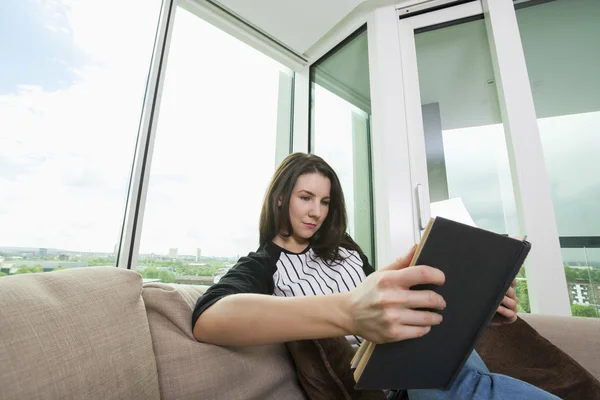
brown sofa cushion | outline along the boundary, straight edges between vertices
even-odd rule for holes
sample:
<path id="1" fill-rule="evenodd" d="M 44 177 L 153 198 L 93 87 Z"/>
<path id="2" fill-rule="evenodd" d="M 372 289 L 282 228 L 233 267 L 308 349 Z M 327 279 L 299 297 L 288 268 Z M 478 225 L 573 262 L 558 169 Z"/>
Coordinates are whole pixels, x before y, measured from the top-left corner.
<path id="1" fill-rule="evenodd" d="M 520 317 L 514 324 L 492 327 L 488 328 L 477 344 L 476 349 L 479 353 L 491 372 L 504 374 L 532 384 L 566 400 L 577 399 L 600 400 L 600 382 L 596 379 L 573 359 L 542 336 Z"/>
<path id="2" fill-rule="evenodd" d="M 4 400 L 19 399 L 159 399 L 158 378 L 148 323 L 141 295 L 142 280 L 140 275 L 132 271 L 110 267 L 87 267 L 53 272 L 0 277 L 0 398 Z"/>
<path id="3" fill-rule="evenodd" d="M 161 396 L 162 400 L 178 399 L 229 400 L 270 399 L 303 400 L 305 396 L 298 382 L 293 364 L 284 345 L 263 346 L 239 348 L 222 347 L 196 342 L 192 332 L 192 312 L 197 299 L 206 289 L 198 286 L 155 283 L 144 285 L 143 291 L 158 370 Z"/>
<path id="4" fill-rule="evenodd" d="M 352 371 L 350 367 L 354 352 L 352 347 L 345 337 L 325 339 L 294 341 L 286 344 L 296 365 L 299 380 L 311 400 L 380 400 L 385 399 L 384 393 L 380 391 L 361 391 L 354 389 L 355 383 Z"/>

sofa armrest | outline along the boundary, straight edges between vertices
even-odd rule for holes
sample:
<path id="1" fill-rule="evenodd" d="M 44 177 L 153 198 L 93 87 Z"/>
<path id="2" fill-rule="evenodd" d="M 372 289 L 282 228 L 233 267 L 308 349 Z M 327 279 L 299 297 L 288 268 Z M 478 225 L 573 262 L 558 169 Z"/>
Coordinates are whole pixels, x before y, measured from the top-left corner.
<path id="1" fill-rule="evenodd" d="M 563 351 L 574 359 L 600 381 L 600 319 L 592 318 L 557 316 L 553 316 L 536 314 L 518 314 L 524 320 L 543 336 Z"/>

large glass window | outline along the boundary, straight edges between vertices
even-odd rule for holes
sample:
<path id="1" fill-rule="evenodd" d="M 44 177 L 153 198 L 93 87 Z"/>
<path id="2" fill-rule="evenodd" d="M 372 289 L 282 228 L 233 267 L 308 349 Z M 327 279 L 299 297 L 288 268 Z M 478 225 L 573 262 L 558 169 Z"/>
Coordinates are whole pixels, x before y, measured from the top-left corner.
<path id="1" fill-rule="evenodd" d="M 209 285 L 217 281 L 239 258 L 258 248 L 258 222 L 264 194 L 282 152 L 275 152 L 278 147 L 289 152 L 290 121 L 293 75 L 289 70 L 263 54 L 184 9 L 177 8 L 158 121 L 137 269 L 145 278 L 171 282 Z"/>
<path id="2" fill-rule="evenodd" d="M 0 53 L 2 57 L 0 64 L 0 276 L 94 265 L 114 265 L 116 248 L 119 238 L 146 82 L 161 4 L 161 0 L 103 1 L 82 0 L 42 2 L 3 0 L 0 11 Z"/>
<path id="3" fill-rule="evenodd" d="M 339 176 L 344 194 L 348 216 L 348 232 L 361 247 L 375 266 L 373 224 L 370 149 L 370 93 L 367 33 L 366 25 L 311 67 L 311 151 L 322 157 L 329 163 Z"/>
<path id="4" fill-rule="evenodd" d="M 573 315 L 593 317 L 600 317 L 600 161 L 600 66 L 600 3 L 596 0 L 557 0 L 549 2 L 531 1 L 523 4 L 527 6 L 517 10 L 517 17 L 531 85 L 561 244 Z"/>

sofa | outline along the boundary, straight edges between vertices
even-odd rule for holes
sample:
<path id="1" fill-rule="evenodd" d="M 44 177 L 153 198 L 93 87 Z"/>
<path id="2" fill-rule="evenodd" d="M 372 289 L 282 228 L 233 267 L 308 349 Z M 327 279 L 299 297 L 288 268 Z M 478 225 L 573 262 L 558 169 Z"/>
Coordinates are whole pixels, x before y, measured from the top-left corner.
<path id="1" fill-rule="evenodd" d="M 191 313 L 196 300 L 206 288 L 198 286 L 155 283 L 143 283 L 142 277 L 134 271 L 108 267 L 87 267 L 54 272 L 0 277 L 0 399 L 292 399 L 305 399 L 306 395 L 297 379 L 294 364 L 284 344 L 241 348 L 211 346 L 195 341 L 191 328 Z M 558 316 L 523 315 L 524 319 L 544 336 L 576 360 L 595 377 L 600 377 L 600 320 Z"/>

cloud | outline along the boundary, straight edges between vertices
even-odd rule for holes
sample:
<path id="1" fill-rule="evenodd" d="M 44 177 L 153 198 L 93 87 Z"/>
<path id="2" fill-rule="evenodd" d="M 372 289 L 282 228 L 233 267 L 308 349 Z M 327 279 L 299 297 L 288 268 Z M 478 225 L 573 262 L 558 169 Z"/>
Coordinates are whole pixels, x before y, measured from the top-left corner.
<path id="1" fill-rule="evenodd" d="M 137 133 L 140 114 L 159 8 L 142 1 L 127 2 L 78 0 L 45 2 L 37 23 L 54 31 L 72 32 L 72 50 L 83 49 L 89 56 L 88 63 L 73 69 L 79 78 L 66 87 L 48 91 L 39 86 L 17 83 L 17 92 L 0 95 L 0 157 L 3 177 L 6 170 L 13 171 L 9 178 L 0 180 L 0 202 L 2 209 L 0 216 L 0 243 L 8 245 L 50 247 L 84 251 L 89 250 L 111 252 L 118 238 Z M 136 30 L 122 24 L 125 17 L 136 22 Z M 119 22 L 107 29 L 106 23 L 115 19 L 111 15 L 118 15 Z M 61 54 L 56 54 L 56 59 L 67 59 Z"/>
<path id="2" fill-rule="evenodd" d="M 51 3 L 63 10 L 68 25 L 59 25 L 51 18 L 48 27 L 72 31 L 72 47 L 86 51 L 88 63 L 72 68 L 78 79 L 66 87 L 50 91 L 35 85 L 19 85 L 16 93 L 0 95 L 0 177 L 0 244 L 5 245 L 60 248 L 70 250 L 111 252 L 117 241 L 124 213 L 125 201 L 160 2 L 132 1 L 127 2 L 80 0 Z M 264 191 L 274 167 L 275 133 L 277 122 L 279 64 L 179 8 L 171 49 L 157 132 L 142 237 L 142 252 L 166 253 L 169 247 L 178 247 L 180 254 L 193 254 L 199 246 L 206 255 L 235 256 L 256 249 L 258 233 L 258 217 Z M 12 170 L 9 180 L 5 177 L 4 168 Z"/>

